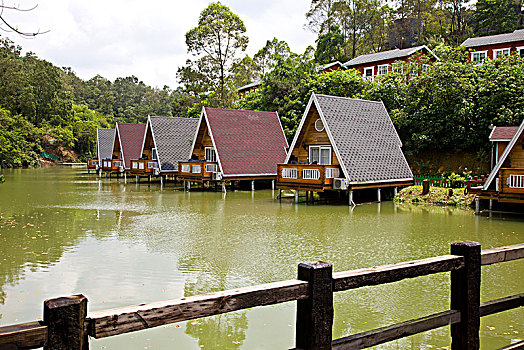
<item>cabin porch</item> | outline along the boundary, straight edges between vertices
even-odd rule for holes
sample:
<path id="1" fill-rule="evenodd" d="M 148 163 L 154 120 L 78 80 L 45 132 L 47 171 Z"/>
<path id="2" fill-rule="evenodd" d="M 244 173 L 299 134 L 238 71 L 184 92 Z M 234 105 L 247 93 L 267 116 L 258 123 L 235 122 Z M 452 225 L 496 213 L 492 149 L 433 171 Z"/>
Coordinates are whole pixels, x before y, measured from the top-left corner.
<path id="1" fill-rule="evenodd" d="M 182 181 L 191 181 L 195 182 L 212 181 L 223 180 L 219 174 L 218 169 L 218 162 L 206 161 L 200 160 L 202 161 L 187 161 L 178 163 L 178 179 Z"/>
<path id="2" fill-rule="evenodd" d="M 276 185 L 278 189 L 304 190 L 309 191 L 321 192 L 328 189 L 333 189 L 334 179 L 340 177 L 341 171 L 338 165 L 303 164 L 302 164 L 277 164 L 277 181 Z"/>
<path id="3" fill-rule="evenodd" d="M 131 167 L 129 171 L 130 174 L 137 176 L 147 176 L 156 175 L 155 169 L 156 170 L 158 170 L 159 166 L 157 161 L 155 160 L 140 159 L 136 160 L 131 160 Z"/>
<path id="4" fill-rule="evenodd" d="M 96 158 L 88 158 L 87 161 L 87 169 L 90 170 L 96 170 L 98 167 L 98 159 Z"/>
<path id="5" fill-rule="evenodd" d="M 103 173 L 119 173 L 124 172 L 124 165 L 121 159 L 106 159 L 102 161 L 102 166 L 101 168 Z"/>

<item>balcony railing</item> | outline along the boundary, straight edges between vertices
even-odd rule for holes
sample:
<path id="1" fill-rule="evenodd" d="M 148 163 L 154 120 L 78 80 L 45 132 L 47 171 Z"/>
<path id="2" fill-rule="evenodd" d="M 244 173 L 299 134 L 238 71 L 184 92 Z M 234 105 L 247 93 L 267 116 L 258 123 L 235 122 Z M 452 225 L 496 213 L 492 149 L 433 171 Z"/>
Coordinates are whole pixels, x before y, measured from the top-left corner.
<path id="1" fill-rule="evenodd" d="M 509 193 L 517 193 L 521 194 L 524 193 L 524 168 L 502 168 L 499 172 L 499 176 L 500 192 Z"/>
<path id="2" fill-rule="evenodd" d="M 141 160 L 131 160 L 131 173 L 134 174 L 140 175 L 144 174 L 145 175 L 149 175 L 154 174 L 156 168 L 157 170 L 159 166 L 158 161 L 154 160 L 145 160 L 139 159 Z"/>
<path id="3" fill-rule="evenodd" d="M 334 178 L 340 177 L 341 171 L 338 165 L 299 164 L 298 164 L 277 164 L 277 186 L 283 187 L 300 188 L 308 188 L 320 190 L 332 188 Z"/>
<path id="4" fill-rule="evenodd" d="M 120 172 L 124 170 L 124 166 L 122 161 L 119 159 L 112 159 L 114 160 L 108 159 L 106 159 L 102 161 L 102 171 L 111 172 Z"/>
<path id="5" fill-rule="evenodd" d="M 185 179 L 196 180 L 213 180 L 213 174 L 218 172 L 218 165 L 216 162 L 202 161 L 187 161 L 185 162 L 179 162 L 178 174 L 179 178 Z"/>

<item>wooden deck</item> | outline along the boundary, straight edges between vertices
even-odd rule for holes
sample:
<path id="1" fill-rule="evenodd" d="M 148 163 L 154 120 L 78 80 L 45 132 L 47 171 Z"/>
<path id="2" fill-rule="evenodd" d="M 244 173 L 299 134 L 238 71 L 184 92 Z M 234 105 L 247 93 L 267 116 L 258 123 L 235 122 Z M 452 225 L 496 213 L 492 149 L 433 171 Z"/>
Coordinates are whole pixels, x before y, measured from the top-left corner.
<path id="1" fill-rule="evenodd" d="M 219 180 L 216 175 L 219 171 L 217 162 L 201 161 L 188 161 L 184 162 L 178 162 L 178 180 L 185 181 L 190 181 L 199 182 L 208 181 Z"/>
<path id="2" fill-rule="evenodd" d="M 138 176 L 148 176 L 153 175 L 155 174 L 155 170 L 158 169 L 158 161 L 154 160 L 131 160 L 131 167 L 128 171 L 130 174 Z"/>
<path id="3" fill-rule="evenodd" d="M 321 192 L 327 189 L 333 189 L 333 179 L 341 176 L 341 171 L 339 165 L 298 164 L 277 164 L 277 181 L 276 185 L 278 189 L 304 190 L 309 191 Z"/>
<path id="4" fill-rule="evenodd" d="M 486 179 L 467 180 L 466 190 L 468 194 L 477 194 L 480 199 L 484 199 L 491 200 L 503 203 L 524 203 L 524 168 L 501 168 L 499 172 L 498 185 L 498 190 L 494 189 L 484 190 L 483 186 Z M 497 186 L 493 185 L 489 188 Z"/>
<path id="5" fill-rule="evenodd" d="M 98 166 L 98 159 L 96 158 L 88 158 L 87 161 L 87 169 L 92 170 L 96 170 Z"/>
<path id="6" fill-rule="evenodd" d="M 104 159 L 106 160 L 102 160 L 102 166 L 101 168 L 103 173 L 119 173 L 124 172 L 124 165 L 123 161 L 119 159 L 114 159 L 112 160 L 108 159 Z"/>

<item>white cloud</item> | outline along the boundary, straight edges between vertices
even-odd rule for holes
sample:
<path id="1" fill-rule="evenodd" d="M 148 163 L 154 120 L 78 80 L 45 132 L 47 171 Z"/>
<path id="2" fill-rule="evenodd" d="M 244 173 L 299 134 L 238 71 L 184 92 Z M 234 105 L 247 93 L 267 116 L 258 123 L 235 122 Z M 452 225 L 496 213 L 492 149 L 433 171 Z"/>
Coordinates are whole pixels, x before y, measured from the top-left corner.
<path id="1" fill-rule="evenodd" d="M 84 80 L 99 74 L 111 80 L 123 76 L 135 75 L 147 84 L 160 87 L 164 85 L 176 86 L 176 70 L 191 56 L 186 52 L 185 33 L 197 24 L 199 14 L 208 5 L 209 1 L 201 0 L 186 1 L 160 0 L 146 2 L 139 0 L 92 0 L 88 1 L 74 0 L 20 0 L 21 7 L 31 7 L 38 3 L 38 8 L 30 12 L 18 13 L 12 12 L 6 13 L 6 17 L 24 31 L 49 30 L 49 32 L 27 40 L 8 33 L 8 36 L 27 51 L 33 51 L 38 57 L 51 61 L 54 65 L 71 67 Z M 247 53 L 253 56 L 266 42 L 274 37 L 286 41 L 294 52 L 303 52 L 307 46 L 314 44 L 315 35 L 303 29 L 305 14 L 309 6 L 310 0 L 223 0 L 225 4 L 245 22 L 250 42 Z"/>

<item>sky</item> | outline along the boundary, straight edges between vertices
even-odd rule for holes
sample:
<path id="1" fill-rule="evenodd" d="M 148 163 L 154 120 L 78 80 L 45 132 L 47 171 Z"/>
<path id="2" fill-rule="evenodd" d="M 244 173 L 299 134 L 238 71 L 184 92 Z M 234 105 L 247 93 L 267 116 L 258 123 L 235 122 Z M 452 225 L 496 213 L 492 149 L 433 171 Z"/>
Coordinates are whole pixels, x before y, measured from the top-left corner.
<path id="1" fill-rule="evenodd" d="M 192 55 L 186 52 L 185 33 L 197 25 L 199 14 L 211 2 L 207 0 L 88 0 L 3 0 L 6 5 L 18 4 L 22 8 L 37 8 L 28 12 L 4 11 L 3 17 L 23 32 L 50 31 L 28 40 L 13 33 L 0 32 L 1 36 L 7 36 L 26 51 L 32 51 L 40 58 L 51 62 L 60 67 L 71 67 L 80 78 L 87 80 L 98 74 L 112 81 L 116 78 L 134 75 L 150 86 L 162 88 L 165 84 L 173 88 L 177 86 L 176 71 Z M 244 21 L 249 39 L 247 53 L 251 56 L 264 46 L 266 42 L 274 37 L 287 42 L 293 52 L 301 53 L 310 45 L 314 45 L 316 35 L 303 27 L 306 22 L 305 14 L 309 8 L 310 0 L 222 0 L 221 3 L 227 6 Z"/>

